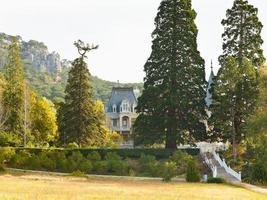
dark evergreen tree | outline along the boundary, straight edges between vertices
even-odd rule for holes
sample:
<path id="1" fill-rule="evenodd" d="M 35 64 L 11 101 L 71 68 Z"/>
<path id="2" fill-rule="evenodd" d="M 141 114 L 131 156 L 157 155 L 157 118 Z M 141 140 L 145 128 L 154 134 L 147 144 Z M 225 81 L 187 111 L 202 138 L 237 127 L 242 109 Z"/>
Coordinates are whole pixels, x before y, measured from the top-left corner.
<path id="1" fill-rule="evenodd" d="M 232 56 L 238 58 L 239 64 L 241 66 L 243 58 L 247 58 L 252 61 L 253 65 L 256 67 L 261 67 L 265 60 L 263 53 L 262 47 L 263 41 L 261 34 L 263 26 L 258 17 L 258 9 L 253 6 L 249 4 L 247 0 L 235 0 L 232 8 L 227 10 L 226 19 L 222 20 L 222 24 L 225 30 L 222 36 L 223 40 L 223 54 L 220 58 L 220 61 L 229 56 Z"/>
<path id="2" fill-rule="evenodd" d="M 12 42 L 8 49 L 8 54 L 7 61 L 4 67 L 4 76 L 6 80 L 6 84 L 4 89 L 3 98 L 4 108 L 6 113 L 8 113 L 8 118 L 5 124 L 6 130 L 12 134 L 14 134 L 19 137 L 22 142 L 23 128 L 23 124 L 24 102 L 24 87 L 23 70 L 20 55 L 18 40 L 14 37 Z"/>
<path id="3" fill-rule="evenodd" d="M 81 56 L 73 61 L 72 66 L 74 66 L 70 69 L 69 76 L 65 92 L 66 94 L 65 98 L 65 102 L 59 110 L 59 117 L 60 133 L 61 141 L 65 144 L 75 142 L 80 145 L 89 145 L 93 144 L 95 139 L 94 135 L 96 127 L 96 118 L 94 110 L 94 105 L 92 91 L 92 87 L 90 81 L 91 76 L 89 72 L 88 67 L 85 61 L 86 53 L 97 48 L 97 46 L 93 46 L 85 45 L 83 42 L 79 41 L 74 44 L 78 49 L 78 51 Z"/>
<path id="4" fill-rule="evenodd" d="M 156 28 L 152 34 L 153 41 L 152 48 L 152 52 L 144 67 L 146 75 L 144 82 L 144 90 L 142 95 L 138 101 L 137 111 L 139 115 L 135 123 L 135 142 L 141 144 L 150 145 L 158 143 L 165 143 L 165 147 L 173 149 L 177 148 L 177 144 L 192 143 L 206 137 L 206 129 L 203 122 L 206 118 L 205 105 L 205 70 L 204 61 L 201 57 L 197 47 L 197 35 L 198 31 L 194 21 L 196 17 L 196 12 L 192 9 L 191 0 L 163 0 L 159 8 L 155 23 Z"/>
<path id="5" fill-rule="evenodd" d="M 236 160 L 237 154 L 237 146 L 245 139 L 246 133 L 245 126 L 247 118 L 254 111 L 256 102 L 256 98 L 254 93 L 257 86 L 257 75 L 256 70 L 250 60 L 246 59 L 242 60 L 242 64 L 243 68 L 239 67 L 239 62 L 237 58 L 231 57 L 227 57 L 224 61 L 215 79 L 213 89 L 213 103 L 211 107 L 212 115 L 210 119 L 212 123 L 213 128 L 213 132 L 212 136 L 214 140 L 221 141 L 231 141 L 233 148 L 233 154 L 234 160 Z"/>
<path id="6" fill-rule="evenodd" d="M 211 119 L 214 137 L 224 140 L 231 140 L 233 147 L 233 153 L 234 161 L 236 161 L 237 155 L 237 147 L 244 139 L 246 135 L 245 127 L 248 116 L 254 112 L 258 94 L 257 74 L 256 69 L 264 63 L 265 59 L 263 55 L 262 45 L 263 41 L 261 37 L 262 25 L 257 16 L 258 10 L 249 4 L 247 0 L 235 0 L 232 8 L 227 10 L 226 19 L 222 20 L 222 24 L 225 30 L 222 36 L 223 40 L 223 53 L 219 58 L 221 67 L 214 83 L 213 92 L 214 103 L 211 108 L 213 113 Z"/>

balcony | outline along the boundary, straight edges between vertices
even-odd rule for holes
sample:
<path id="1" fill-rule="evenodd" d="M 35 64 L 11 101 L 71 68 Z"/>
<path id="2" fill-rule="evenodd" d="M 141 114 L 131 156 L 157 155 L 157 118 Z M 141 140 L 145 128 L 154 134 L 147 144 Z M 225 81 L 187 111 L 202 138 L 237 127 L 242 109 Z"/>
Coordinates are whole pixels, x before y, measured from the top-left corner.
<path id="1" fill-rule="evenodd" d="M 115 126 L 111 127 L 112 130 L 120 132 L 118 131 L 130 131 L 131 129 L 132 128 L 127 126 L 117 127 L 113 127 Z"/>

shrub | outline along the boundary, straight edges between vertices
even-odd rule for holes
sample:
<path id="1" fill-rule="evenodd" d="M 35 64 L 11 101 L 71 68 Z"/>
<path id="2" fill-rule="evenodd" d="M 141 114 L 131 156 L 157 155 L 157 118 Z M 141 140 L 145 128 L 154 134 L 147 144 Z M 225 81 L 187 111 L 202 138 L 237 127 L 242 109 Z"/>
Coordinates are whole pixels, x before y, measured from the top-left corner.
<path id="1" fill-rule="evenodd" d="M 27 160 L 25 164 L 26 165 L 28 166 L 26 167 L 34 170 L 40 170 L 41 168 L 41 162 L 45 162 L 42 160 L 40 160 L 39 156 L 33 155 L 31 155 Z"/>
<path id="2" fill-rule="evenodd" d="M 109 160 L 108 163 L 108 172 L 112 173 L 110 174 L 121 175 L 126 175 L 128 171 L 128 167 L 127 162 L 118 160 Z"/>
<path id="3" fill-rule="evenodd" d="M 163 181 L 169 182 L 173 178 L 177 175 L 177 167 L 175 162 L 169 161 L 171 162 L 164 162 L 161 169 L 162 171 L 162 175 Z"/>
<path id="4" fill-rule="evenodd" d="M 30 154 L 29 152 L 25 150 L 22 150 L 12 156 L 10 160 L 10 165 L 14 167 L 21 168 L 23 168 L 27 166 L 26 164 L 31 155 Z"/>
<path id="5" fill-rule="evenodd" d="M 93 163 L 93 171 L 97 173 L 98 174 L 102 175 L 107 174 L 109 168 L 109 164 L 108 161 L 97 161 Z"/>
<path id="6" fill-rule="evenodd" d="M 8 147 L 2 147 L 4 148 L 0 148 L 0 164 L 8 163 L 13 156 L 14 156 L 15 152 L 16 151 L 12 148 Z"/>
<path id="7" fill-rule="evenodd" d="M 188 162 L 188 164 L 186 174 L 186 178 L 187 182 L 199 182 L 200 180 L 200 170 L 198 164 L 195 160 L 192 160 Z"/>
<path id="8" fill-rule="evenodd" d="M 1 164 L 0 167 L 0 173 L 6 172 L 5 171 L 5 170 L 3 166 Z"/>
<path id="9" fill-rule="evenodd" d="M 188 163 L 193 159 L 192 156 L 184 152 L 180 151 L 175 151 L 177 152 L 174 152 L 172 156 L 168 159 L 176 163 L 177 169 L 177 175 L 181 175 L 186 173 Z"/>
<path id="10" fill-rule="evenodd" d="M 151 176 L 156 177 L 160 175 L 160 163 L 156 160 L 155 156 L 147 155 L 142 154 L 139 160 L 140 168 L 140 172 L 141 170 L 142 175 L 147 176 Z"/>
<path id="11" fill-rule="evenodd" d="M 117 153 L 113 152 L 108 152 L 105 157 L 105 160 L 121 160 L 122 159 Z"/>
<path id="12" fill-rule="evenodd" d="M 225 180 L 222 178 L 216 177 L 218 178 L 209 177 L 207 181 L 207 183 L 215 183 L 219 184 L 220 183 L 225 183 Z"/>
<path id="13" fill-rule="evenodd" d="M 41 168 L 42 168 L 49 171 L 55 171 L 56 167 L 56 162 L 53 152 L 43 152 L 38 155 L 38 156 L 40 160 L 41 164 Z"/>
<path id="14" fill-rule="evenodd" d="M 92 163 L 88 160 L 84 159 L 79 163 L 78 164 L 78 169 L 83 172 L 86 173 L 90 173 L 91 172 L 93 168 Z"/>
<path id="15" fill-rule="evenodd" d="M 262 183 L 266 183 L 267 181 L 267 167 L 266 163 L 260 161 L 258 162 L 257 163 L 253 165 L 252 170 L 252 175 L 251 179 L 256 182 Z"/>
<path id="16" fill-rule="evenodd" d="M 142 154 L 139 160 L 139 164 L 140 164 L 141 171 L 145 171 L 150 167 L 148 166 L 152 164 L 150 163 L 155 163 L 156 161 L 156 160 L 155 156 Z"/>
<path id="17" fill-rule="evenodd" d="M 129 169 L 129 173 L 130 175 L 131 176 L 134 174 L 138 174 L 136 173 L 140 172 L 140 168 L 139 161 L 137 160 L 127 159 L 126 161 Z M 134 172 L 132 173 L 130 173 L 130 172 Z"/>
<path id="18" fill-rule="evenodd" d="M 87 159 L 93 161 L 100 161 L 101 160 L 101 156 L 100 155 L 97 151 L 92 151 L 94 152 L 90 152 L 87 156 Z"/>
<path id="19" fill-rule="evenodd" d="M 75 171 L 74 171 L 70 174 L 71 176 L 80 177 L 86 177 L 86 174 L 85 173 L 78 170 L 77 170 Z"/>

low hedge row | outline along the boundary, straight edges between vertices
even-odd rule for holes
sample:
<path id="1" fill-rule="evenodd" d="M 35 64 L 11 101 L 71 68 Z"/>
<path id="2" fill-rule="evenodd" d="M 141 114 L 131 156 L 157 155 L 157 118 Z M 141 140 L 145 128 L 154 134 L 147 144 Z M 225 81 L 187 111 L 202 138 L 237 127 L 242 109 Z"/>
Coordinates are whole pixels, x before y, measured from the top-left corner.
<path id="1" fill-rule="evenodd" d="M 0 164 L 9 167 L 25 169 L 39 170 L 57 172 L 69 172 L 69 173 L 78 171 L 89 174 L 110 175 L 146 176 L 151 177 L 162 177 L 164 181 L 169 181 L 174 177 L 185 173 L 190 175 L 188 181 L 199 181 L 199 168 L 196 160 L 194 160 L 192 156 L 182 151 L 176 151 L 167 158 L 161 159 L 156 159 L 156 157 L 152 155 L 142 153 L 137 159 L 128 157 L 124 158 L 115 152 L 103 152 L 106 153 L 103 158 L 97 150 L 82 154 L 80 150 L 44 149 L 36 149 L 32 151 L 34 149 L 11 148 L 5 147 L 7 148 L 0 148 Z"/>
<path id="2" fill-rule="evenodd" d="M 16 148 L 16 151 L 25 150 L 31 153 L 37 154 L 44 151 L 51 150 L 62 152 L 66 154 L 67 155 L 71 154 L 74 151 L 78 151 L 84 155 L 85 157 L 89 154 L 93 152 L 98 152 L 103 159 L 108 153 L 115 153 L 119 155 L 120 157 L 125 158 L 137 159 L 141 157 L 142 154 L 148 155 L 155 156 L 155 158 L 159 160 L 162 159 L 168 159 L 172 154 L 179 150 L 164 149 L 92 149 L 84 148 L 74 149 L 70 149 L 64 148 L 66 149 L 58 148 L 53 149 L 33 148 Z M 178 151 L 181 151 L 186 153 L 192 156 L 196 156 L 200 153 L 200 149 L 198 148 L 183 148 Z"/>

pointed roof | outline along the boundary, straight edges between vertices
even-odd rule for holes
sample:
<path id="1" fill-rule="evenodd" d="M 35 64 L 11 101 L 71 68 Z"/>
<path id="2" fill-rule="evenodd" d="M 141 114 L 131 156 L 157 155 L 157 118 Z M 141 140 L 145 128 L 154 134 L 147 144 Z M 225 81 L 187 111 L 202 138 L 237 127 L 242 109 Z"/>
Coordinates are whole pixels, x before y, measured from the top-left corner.
<path id="1" fill-rule="evenodd" d="M 211 85 L 213 84 L 215 75 L 214 74 L 213 67 L 213 63 L 211 59 L 211 72 L 209 77 L 207 90 L 206 93 L 206 98 L 205 98 L 207 106 L 209 107 L 212 103 L 212 94 L 210 93 Z"/>
<path id="2" fill-rule="evenodd" d="M 108 113 L 109 112 L 113 112 L 113 106 L 115 105 L 117 109 L 118 112 L 120 107 L 120 106 L 123 100 L 127 100 L 129 102 L 130 106 L 136 105 L 137 104 L 137 100 L 132 87 L 113 87 L 112 89 L 112 93 L 110 98 L 108 102 L 106 108 Z"/>

